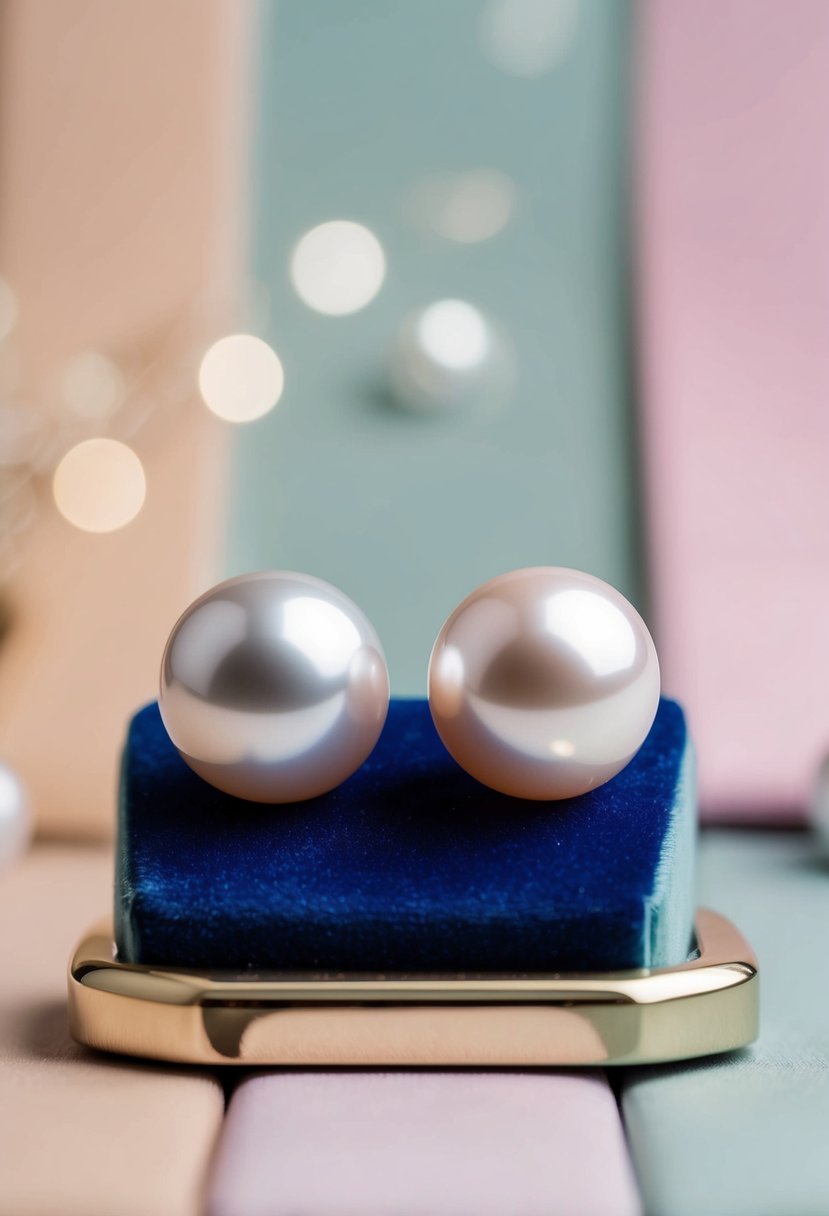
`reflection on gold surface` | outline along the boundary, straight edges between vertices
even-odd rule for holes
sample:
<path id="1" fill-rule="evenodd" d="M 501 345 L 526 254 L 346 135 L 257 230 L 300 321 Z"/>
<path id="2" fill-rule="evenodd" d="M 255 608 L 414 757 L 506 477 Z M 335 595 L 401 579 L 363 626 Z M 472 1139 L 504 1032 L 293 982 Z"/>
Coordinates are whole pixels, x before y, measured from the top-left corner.
<path id="1" fill-rule="evenodd" d="M 701 909 L 697 921 L 698 954 L 678 967 L 601 974 L 499 975 L 258 975 L 180 971 L 122 964 L 113 958 L 111 926 L 103 923 L 83 939 L 69 967 L 69 1005 L 72 1034 L 82 1043 L 106 1050 L 187 1063 L 263 1065 L 578 1065 L 651 1063 L 702 1056 L 744 1046 L 756 1037 L 758 1026 L 758 971 L 753 952 L 734 926 L 716 913 Z"/>

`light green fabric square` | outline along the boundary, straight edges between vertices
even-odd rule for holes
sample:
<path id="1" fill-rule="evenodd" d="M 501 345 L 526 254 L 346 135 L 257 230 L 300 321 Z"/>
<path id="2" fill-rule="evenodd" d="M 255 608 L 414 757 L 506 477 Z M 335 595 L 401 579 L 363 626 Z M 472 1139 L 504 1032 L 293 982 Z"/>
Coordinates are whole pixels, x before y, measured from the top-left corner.
<path id="1" fill-rule="evenodd" d="M 829 866 L 820 857 L 812 837 L 805 833 L 707 830 L 702 837 L 700 864 L 700 901 L 730 916 L 754 945 L 761 967 L 761 1034 L 757 1044 L 733 1055 L 682 1065 L 630 1072 L 623 1089 L 623 1113 L 648 1213 L 657 1216 L 824 1216 L 829 1210 L 829 967 L 825 961 L 829 928 Z"/>

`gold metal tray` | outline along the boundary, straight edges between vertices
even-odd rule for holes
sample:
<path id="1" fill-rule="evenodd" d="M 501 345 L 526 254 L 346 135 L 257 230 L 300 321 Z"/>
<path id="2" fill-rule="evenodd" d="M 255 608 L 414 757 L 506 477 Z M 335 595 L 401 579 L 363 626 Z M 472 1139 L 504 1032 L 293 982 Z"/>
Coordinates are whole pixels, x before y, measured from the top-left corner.
<path id="1" fill-rule="evenodd" d="M 111 925 L 104 921 L 84 937 L 71 960 L 67 982 L 72 1035 L 82 1043 L 111 1052 L 200 1065 L 373 1065 L 526 1066 L 640 1064 L 704 1056 L 745 1046 L 756 1037 L 758 1026 L 758 970 L 751 947 L 729 921 L 708 909 L 697 912 L 697 955 L 675 968 L 598 973 L 503 975 L 410 975 L 304 974 L 204 972 L 122 964 L 114 956 Z"/>

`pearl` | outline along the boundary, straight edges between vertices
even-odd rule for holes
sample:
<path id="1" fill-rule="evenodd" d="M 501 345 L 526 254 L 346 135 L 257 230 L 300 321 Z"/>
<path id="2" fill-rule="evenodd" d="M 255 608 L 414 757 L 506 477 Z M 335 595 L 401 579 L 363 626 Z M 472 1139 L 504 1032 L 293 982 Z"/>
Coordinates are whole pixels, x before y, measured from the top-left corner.
<path id="1" fill-rule="evenodd" d="M 390 356 L 390 380 L 392 393 L 397 403 L 414 411 L 439 412 L 472 405 L 498 403 L 509 390 L 512 377 L 512 364 L 508 346 L 500 332 L 490 320 L 474 306 L 462 300 L 446 299 L 437 301 L 407 317 L 397 333 Z"/>
<path id="2" fill-rule="evenodd" d="M 434 722 L 447 749 L 464 769 L 484 784 L 511 796 L 541 800 L 573 797 L 601 785 L 620 771 L 642 745 L 655 718 L 660 692 L 659 665 L 653 641 L 640 615 L 617 590 L 591 575 L 563 568 L 537 567 L 506 573 L 482 585 L 461 603 L 445 622 L 435 642 L 429 665 L 429 701 Z"/>
<path id="3" fill-rule="evenodd" d="M 33 822 L 28 794 L 22 783 L 14 770 L 6 764 L 0 762 L 0 866 L 7 865 L 21 855 L 27 848 L 33 832 Z"/>
<path id="4" fill-rule="evenodd" d="M 220 584 L 195 601 L 175 625 L 163 654 L 159 706 L 166 731 L 186 763 L 207 782 L 232 795 L 259 802 L 278 803 L 309 799 L 330 790 L 354 772 L 372 751 L 386 719 L 389 697 L 388 673 L 378 635 L 361 610 L 337 588 L 309 575 L 281 571 L 244 575 Z"/>

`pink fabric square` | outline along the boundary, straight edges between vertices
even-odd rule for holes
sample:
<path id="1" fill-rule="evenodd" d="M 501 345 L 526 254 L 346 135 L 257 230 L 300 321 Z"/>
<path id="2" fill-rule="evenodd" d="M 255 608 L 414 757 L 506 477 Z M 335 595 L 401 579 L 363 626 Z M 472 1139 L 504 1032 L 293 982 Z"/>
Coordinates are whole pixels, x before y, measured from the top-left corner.
<path id="1" fill-rule="evenodd" d="M 603 1076 L 595 1074 L 489 1072 L 349 1072 L 275 1073 L 243 1082 L 233 1096 L 218 1153 L 208 1204 L 211 1216 L 623 1216 L 636 1216 L 640 1205 L 615 1100 Z"/>
<path id="2" fill-rule="evenodd" d="M 638 231 L 644 450 L 655 627 L 667 693 L 683 701 L 698 748 L 702 811 L 707 818 L 794 819 L 805 814 L 817 765 L 829 742 L 829 436 L 829 5 L 823 0 L 648 0 L 641 8 Z"/>

